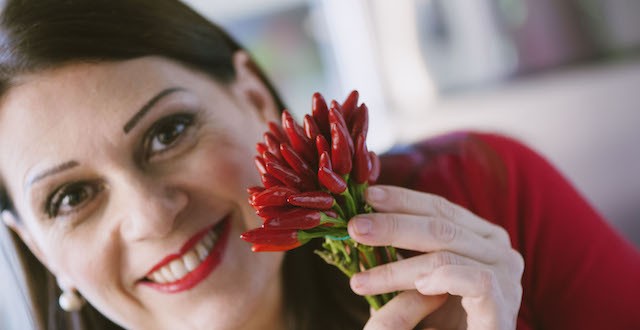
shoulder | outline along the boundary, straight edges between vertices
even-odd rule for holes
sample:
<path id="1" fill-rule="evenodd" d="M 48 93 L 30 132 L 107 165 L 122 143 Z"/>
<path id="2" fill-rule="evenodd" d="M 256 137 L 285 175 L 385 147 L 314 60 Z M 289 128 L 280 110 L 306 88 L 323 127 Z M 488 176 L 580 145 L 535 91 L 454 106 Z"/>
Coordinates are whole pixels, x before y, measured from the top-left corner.
<path id="1" fill-rule="evenodd" d="M 458 131 L 430 138 L 411 145 L 397 147 L 381 156 L 381 175 L 379 183 L 395 185 L 439 195 L 474 212 L 479 216 L 503 227 L 511 233 L 515 233 L 521 225 L 515 215 L 524 206 L 519 203 L 536 190 L 538 186 L 527 184 L 526 181 L 535 181 L 536 172 L 555 172 L 548 162 L 527 146 L 513 138 L 497 134 L 465 131 Z"/>

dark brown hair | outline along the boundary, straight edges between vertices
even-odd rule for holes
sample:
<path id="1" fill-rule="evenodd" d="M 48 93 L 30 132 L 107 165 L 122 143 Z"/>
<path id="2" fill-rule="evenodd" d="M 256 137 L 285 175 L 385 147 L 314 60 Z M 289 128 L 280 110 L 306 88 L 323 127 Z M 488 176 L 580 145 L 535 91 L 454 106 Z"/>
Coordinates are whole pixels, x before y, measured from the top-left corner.
<path id="1" fill-rule="evenodd" d="M 0 18 L 0 96 L 10 89 L 14 78 L 20 75 L 79 62 L 119 61 L 146 56 L 161 56 L 175 60 L 187 66 L 209 74 L 213 79 L 222 83 L 233 81 L 235 74 L 232 63 L 232 55 L 242 48 L 222 30 L 185 5 L 176 0 L 7 0 Z M 344 276 L 313 254 L 314 245 L 308 245 L 287 253 L 283 265 L 284 298 L 287 327 L 291 329 L 349 329 L 362 328 L 368 312 L 367 306 L 363 299 L 352 293 Z M 79 313 L 65 313 L 56 304 L 60 293 L 52 276 L 14 235 L 18 252 L 29 276 L 30 296 L 35 303 L 38 322 L 48 329 L 120 329 L 88 304 Z M 281 108 L 283 104 L 272 86 L 256 65 L 254 70 L 262 79 Z M 12 210 L 9 197 L 0 186 L 0 208 Z"/>

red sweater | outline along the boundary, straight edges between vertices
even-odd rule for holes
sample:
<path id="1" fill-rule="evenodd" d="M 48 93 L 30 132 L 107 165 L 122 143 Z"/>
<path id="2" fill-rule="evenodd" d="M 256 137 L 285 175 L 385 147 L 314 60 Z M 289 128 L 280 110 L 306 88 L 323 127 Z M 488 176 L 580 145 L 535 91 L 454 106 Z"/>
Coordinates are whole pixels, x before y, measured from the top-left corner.
<path id="1" fill-rule="evenodd" d="M 609 226 L 606 222 L 546 160 L 522 144 L 501 136 L 475 133 L 455 133 L 429 140 L 381 157 L 383 174 L 378 183 L 397 185 L 440 195 L 467 208 L 483 218 L 505 228 L 510 234 L 512 246 L 524 256 L 525 269 L 522 281 L 523 299 L 518 319 L 518 329 L 640 329 L 640 253 Z"/>

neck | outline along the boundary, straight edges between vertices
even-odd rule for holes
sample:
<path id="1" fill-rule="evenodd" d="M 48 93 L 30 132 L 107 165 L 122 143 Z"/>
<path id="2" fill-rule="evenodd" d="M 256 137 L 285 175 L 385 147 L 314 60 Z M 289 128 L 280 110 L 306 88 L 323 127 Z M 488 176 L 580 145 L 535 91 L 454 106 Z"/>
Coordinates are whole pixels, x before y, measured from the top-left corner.
<path id="1" fill-rule="evenodd" d="M 244 329 L 278 330 L 285 330 L 285 325 L 283 311 L 282 276 L 277 276 L 278 280 L 271 281 L 272 284 L 269 287 L 267 292 L 266 299 L 260 302 L 261 308 L 258 308 L 256 313 L 247 316 L 247 322 L 241 327 Z"/>

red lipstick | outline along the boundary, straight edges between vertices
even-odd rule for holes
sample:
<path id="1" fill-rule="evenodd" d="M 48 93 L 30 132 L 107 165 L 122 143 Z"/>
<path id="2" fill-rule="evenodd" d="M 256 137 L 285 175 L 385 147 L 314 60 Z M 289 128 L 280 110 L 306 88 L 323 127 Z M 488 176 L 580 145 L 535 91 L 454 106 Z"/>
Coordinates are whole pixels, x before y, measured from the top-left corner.
<path id="1" fill-rule="evenodd" d="M 165 283 L 158 283 L 150 281 L 142 281 L 139 283 L 166 293 L 177 293 L 191 289 L 205 279 L 219 264 L 225 251 L 231 227 L 230 215 L 227 215 L 217 226 L 221 226 L 218 239 L 206 258 L 202 261 L 198 267 L 180 279 L 173 282 Z M 169 255 L 164 258 L 151 269 L 147 274 L 147 276 L 176 259 L 181 257 L 187 252 L 193 248 L 214 226 L 211 226 L 199 232 L 189 239 L 180 249 L 178 253 Z"/>

